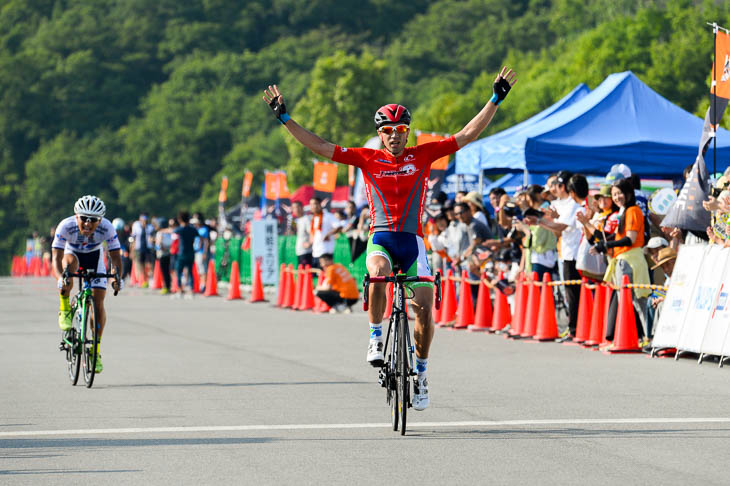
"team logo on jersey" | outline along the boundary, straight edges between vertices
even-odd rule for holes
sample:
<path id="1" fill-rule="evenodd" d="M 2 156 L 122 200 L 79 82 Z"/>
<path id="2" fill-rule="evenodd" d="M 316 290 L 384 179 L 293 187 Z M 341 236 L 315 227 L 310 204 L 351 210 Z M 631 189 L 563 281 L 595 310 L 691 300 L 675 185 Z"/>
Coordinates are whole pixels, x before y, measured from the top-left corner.
<path id="1" fill-rule="evenodd" d="M 408 154 L 404 159 L 405 162 L 409 162 L 415 159 L 415 156 L 412 154 Z"/>
<path id="2" fill-rule="evenodd" d="M 389 171 L 381 170 L 380 173 L 375 175 L 376 177 L 380 178 L 384 177 L 407 176 L 413 175 L 416 171 L 416 168 L 414 164 L 408 164 L 397 170 L 393 170 Z"/>
<path id="3" fill-rule="evenodd" d="M 375 159 L 379 162 L 383 163 L 392 164 L 392 161 L 391 161 L 384 159 Z"/>

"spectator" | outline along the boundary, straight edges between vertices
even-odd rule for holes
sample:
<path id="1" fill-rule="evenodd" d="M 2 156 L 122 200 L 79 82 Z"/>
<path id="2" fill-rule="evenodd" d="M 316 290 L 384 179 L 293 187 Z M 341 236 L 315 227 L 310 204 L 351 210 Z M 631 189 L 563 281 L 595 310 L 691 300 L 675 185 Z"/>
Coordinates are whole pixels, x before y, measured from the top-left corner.
<path id="1" fill-rule="evenodd" d="M 200 280 L 203 285 L 206 281 L 207 268 L 210 256 L 210 228 L 205 224 L 203 214 L 199 212 L 195 212 L 189 223 L 198 231 L 198 237 L 195 242 L 195 262 Z"/>
<path id="2" fill-rule="evenodd" d="M 530 224 L 515 219 L 514 227 L 526 235 L 525 251 L 523 255 L 524 261 L 521 266 L 529 276 L 536 271 L 540 281 L 545 273 L 554 274 L 557 268 L 557 238 L 553 232 L 537 223 L 534 218 L 541 218 L 544 214 L 540 209 L 542 205 L 542 198 L 543 190 L 539 185 L 530 189 L 525 196 L 528 206 L 525 212 L 527 222 L 534 222 Z"/>
<path id="3" fill-rule="evenodd" d="M 577 280 L 581 278 L 576 267 L 576 258 L 582 234 L 582 226 L 576 216 L 577 212 L 586 212 L 570 195 L 568 191 L 568 183 L 572 175 L 569 171 L 561 171 L 554 177 L 550 192 L 557 198 L 551 202 L 551 207 L 555 212 L 550 215 L 546 213 L 544 217 L 537 219 L 538 224 L 560 236 L 559 250 L 560 258 L 561 279 L 568 280 Z M 562 341 L 573 339 L 576 334 L 578 308 L 580 293 L 580 287 L 576 285 L 564 286 L 569 321 L 568 332 L 561 336 Z M 557 213 L 557 218 L 552 217 Z M 532 222 L 537 218 L 531 218 Z"/>
<path id="4" fill-rule="evenodd" d="M 160 292 L 163 295 L 168 294 L 171 289 L 171 278 L 170 265 L 171 255 L 170 251 L 172 246 L 172 230 L 169 226 L 168 221 L 163 220 L 160 225 L 155 237 L 155 247 L 157 260 L 160 262 L 160 268 L 163 279 L 163 287 Z"/>
<path id="5" fill-rule="evenodd" d="M 490 234 L 488 228 L 480 222 L 474 219 L 469 205 L 465 202 L 455 204 L 454 214 L 459 221 L 465 225 L 466 229 L 468 245 L 458 256 L 455 263 L 458 265 L 461 264 L 462 269 L 467 271 L 470 279 L 479 279 L 481 274 L 480 267 L 480 259 L 478 254 L 487 250 L 483 245 L 489 238 Z M 472 284 L 471 286 L 474 299 L 476 299 L 478 292 L 479 285 Z"/>
<path id="6" fill-rule="evenodd" d="M 300 201 L 295 201 L 292 205 L 292 228 L 296 236 L 295 252 L 297 257 L 298 265 L 313 265 L 312 257 L 311 232 L 311 217 L 304 214 L 303 207 Z"/>
<path id="7" fill-rule="evenodd" d="M 492 225 L 484 208 L 481 196 L 478 191 L 472 191 L 462 198 L 462 202 L 468 204 L 474 219 L 486 226 L 490 233 L 490 235 L 494 233 L 492 229 Z"/>
<path id="8" fill-rule="evenodd" d="M 463 201 L 461 200 L 466 196 L 468 192 L 467 191 L 459 190 L 461 191 L 457 191 L 455 195 L 455 203 L 459 203 Z"/>
<path id="9" fill-rule="evenodd" d="M 448 200 L 444 205 L 444 213 L 449 220 L 449 224 L 446 230 L 438 235 L 439 240 L 446 251 L 448 258 L 448 263 L 453 266 L 456 273 L 461 272 L 456 263 L 461 255 L 465 252 L 469 245 L 468 231 L 466 225 L 456 218 L 455 213 L 453 200 Z"/>
<path id="10" fill-rule="evenodd" d="M 614 238 L 607 238 L 607 242 L 598 241 L 591 252 L 606 253 L 607 249 L 613 248 L 613 256 L 606 271 L 605 280 L 613 284 L 614 288 L 619 288 L 622 283 L 623 276 L 628 275 L 630 283 L 643 284 L 650 284 L 648 267 L 642 249 L 644 245 L 644 228 L 645 220 L 640 208 L 636 205 L 633 185 L 629 179 L 621 179 L 612 185 L 612 200 L 620 207 L 618 227 Z M 650 293 L 648 289 L 641 289 L 633 288 L 632 292 L 634 309 L 638 315 L 637 330 L 640 339 L 645 340 L 648 335 L 647 322 L 647 298 Z M 609 341 L 613 341 L 618 303 L 617 291 L 613 293 L 610 303 L 606 337 Z"/>
<path id="11" fill-rule="evenodd" d="M 673 248 L 666 246 L 657 252 L 656 263 L 651 269 L 654 270 L 661 268 L 663 272 L 666 276 L 666 280 L 664 286 L 668 287 L 670 283 L 671 278 L 676 260 L 677 254 Z M 653 337 L 653 331 L 654 325 L 658 320 L 662 310 L 664 301 L 666 297 L 666 292 L 662 290 L 658 290 L 653 292 L 649 299 L 650 307 L 650 314 L 654 315 L 647 321 L 651 324 L 648 335 Z M 648 343 L 642 343 L 646 346 Z"/>
<path id="12" fill-rule="evenodd" d="M 432 252 L 431 256 L 432 260 L 432 267 L 434 272 L 439 271 L 443 274 L 445 274 L 446 265 L 449 259 L 445 246 L 446 239 L 445 234 L 448 228 L 449 224 L 448 218 L 444 212 L 440 212 L 434 219 L 433 232 L 427 236 Z M 439 237 L 444 233 L 444 238 Z"/>
<path id="13" fill-rule="evenodd" d="M 152 239 L 154 232 L 153 226 L 149 223 L 147 213 L 141 213 L 137 221 L 133 222 L 131 236 L 134 240 L 133 251 L 133 259 L 135 263 L 136 275 L 137 279 L 141 281 L 141 285 L 144 289 L 149 285 L 148 281 L 153 261 L 152 250 L 153 246 Z"/>
<path id="14" fill-rule="evenodd" d="M 324 254 L 320 256 L 320 266 L 323 271 L 322 275 L 315 290 L 315 295 L 324 301 L 327 305 L 331 307 L 330 313 L 341 312 L 352 313 L 352 306 L 359 300 L 359 293 L 357 283 L 352 276 L 343 265 L 333 262 L 332 254 Z"/>
<path id="15" fill-rule="evenodd" d="M 312 250 L 313 267 L 319 267 L 319 258 L 324 254 L 334 254 L 335 241 L 331 234 L 335 224 L 335 218 L 328 212 L 324 212 L 322 208 L 322 202 L 320 198 L 315 197 L 310 200 L 310 208 L 312 212 L 312 216 L 310 228 L 310 238 Z"/>
<path id="16" fill-rule="evenodd" d="M 512 228 L 512 217 L 505 214 L 502 210 L 509 201 L 509 197 L 506 193 L 504 189 L 500 187 L 496 187 L 491 190 L 489 194 L 489 201 L 494 210 L 495 217 L 497 224 L 505 234 Z"/>
<path id="17" fill-rule="evenodd" d="M 181 211 L 178 215 L 178 221 L 180 226 L 174 231 L 179 239 L 179 247 L 176 259 L 176 269 L 179 287 L 179 293 L 173 295 L 173 297 L 182 298 L 184 294 L 186 298 L 194 298 L 193 266 L 195 262 L 195 241 L 199 236 L 198 231 L 190 225 L 190 214 L 186 211 Z M 187 268 L 187 279 L 190 289 L 190 294 L 185 295 L 183 289 L 183 272 Z"/>
<path id="18" fill-rule="evenodd" d="M 364 207 L 360 212 L 355 234 L 355 240 L 351 249 L 351 258 L 354 263 L 366 250 L 370 227 L 370 212 L 368 207 Z"/>

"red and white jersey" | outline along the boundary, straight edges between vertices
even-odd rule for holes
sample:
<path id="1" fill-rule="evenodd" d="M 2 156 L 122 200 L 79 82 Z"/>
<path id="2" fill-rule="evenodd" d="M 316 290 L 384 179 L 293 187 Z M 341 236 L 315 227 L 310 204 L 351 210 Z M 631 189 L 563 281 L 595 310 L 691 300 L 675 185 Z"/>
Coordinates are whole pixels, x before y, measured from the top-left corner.
<path id="1" fill-rule="evenodd" d="M 438 159 L 455 152 L 459 149 L 453 136 L 446 139 L 413 147 L 408 147 L 396 158 L 386 150 L 379 150 L 364 148 L 344 148 L 336 146 L 332 161 L 359 167 L 363 173 L 371 217 L 370 233 L 382 231 L 390 231 L 412 233 L 423 236 L 421 220 L 424 207 L 430 173 L 431 164 Z"/>

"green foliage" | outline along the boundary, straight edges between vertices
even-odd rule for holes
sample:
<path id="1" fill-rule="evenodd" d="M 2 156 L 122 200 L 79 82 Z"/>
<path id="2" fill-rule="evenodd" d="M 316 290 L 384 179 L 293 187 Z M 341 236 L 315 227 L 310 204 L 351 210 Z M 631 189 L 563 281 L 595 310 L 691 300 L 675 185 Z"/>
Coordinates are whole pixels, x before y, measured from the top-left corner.
<path id="1" fill-rule="evenodd" d="M 142 209 L 168 216 L 180 208 L 214 211 L 221 176 L 228 175 L 230 203 L 237 202 L 243 170 L 254 171 L 254 191 L 258 191 L 265 170 L 286 168 L 292 188 L 311 181 L 313 155 L 299 145 L 275 122 L 260 96 L 268 84 L 279 84 L 296 121 L 321 136 L 341 145 L 358 146 L 374 134 L 371 114 L 385 102 L 405 103 L 414 114 L 414 128 L 450 134 L 462 128 L 491 96 L 492 83 L 501 66 L 507 64 L 519 73 L 519 82 L 484 135 L 506 128 L 551 105 L 582 81 L 593 88 L 610 73 L 630 69 L 655 90 L 683 108 L 703 116 L 707 106 L 713 38 L 705 20 L 730 26 L 730 3 L 713 0 L 515 0 L 418 0 L 396 3 L 386 0 L 250 0 L 244 3 L 234 0 L 0 0 L 0 193 L 0 274 L 7 272 L 10 251 L 18 251 L 27 232 L 43 231 L 70 212 L 74 199 L 84 192 L 103 196 L 112 216 L 130 217 Z"/>

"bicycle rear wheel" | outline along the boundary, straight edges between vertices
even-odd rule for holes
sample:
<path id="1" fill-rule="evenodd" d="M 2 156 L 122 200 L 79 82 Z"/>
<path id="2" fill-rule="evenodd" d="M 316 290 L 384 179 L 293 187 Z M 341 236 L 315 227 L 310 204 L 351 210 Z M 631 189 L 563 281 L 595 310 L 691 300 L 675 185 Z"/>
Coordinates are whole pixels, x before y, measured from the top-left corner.
<path id="1" fill-rule="evenodd" d="M 73 321 L 75 325 L 68 332 L 64 339 L 66 341 L 66 357 L 70 381 L 72 385 L 76 385 L 78 381 L 81 361 L 80 351 L 78 344 L 79 329 L 77 327 L 77 323 L 81 321 L 75 313 Z"/>
<path id="2" fill-rule="evenodd" d="M 410 403 L 410 371 L 408 361 L 407 338 L 406 334 L 407 330 L 407 317 L 404 312 L 400 312 L 398 316 L 398 321 L 397 332 L 398 336 L 397 343 L 398 348 L 396 364 L 397 364 L 397 387 L 400 398 L 400 406 L 399 410 L 400 418 L 400 434 L 405 436 L 406 428 L 407 410 Z"/>
<path id="3" fill-rule="evenodd" d="M 98 341 L 97 324 L 97 314 L 94 302 L 92 298 L 88 297 L 86 303 L 86 310 L 84 330 L 84 334 L 82 342 L 82 349 L 84 378 L 87 389 L 93 385 L 97 358 L 96 350 Z"/>

